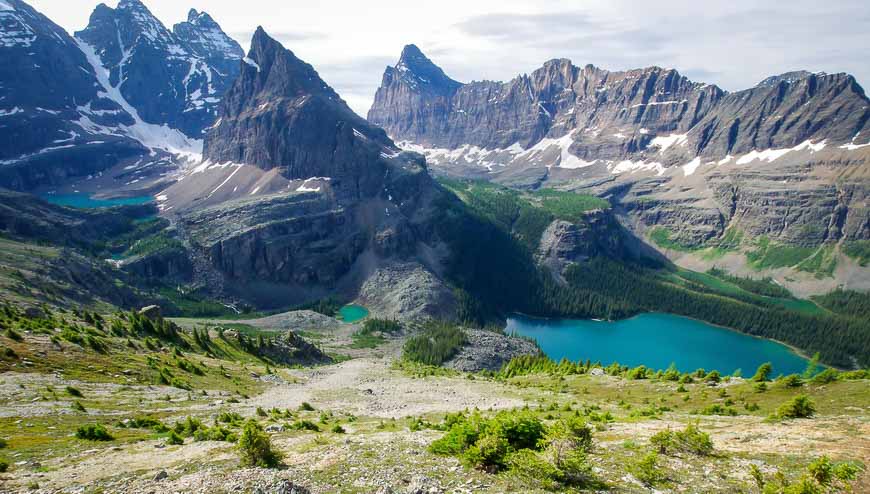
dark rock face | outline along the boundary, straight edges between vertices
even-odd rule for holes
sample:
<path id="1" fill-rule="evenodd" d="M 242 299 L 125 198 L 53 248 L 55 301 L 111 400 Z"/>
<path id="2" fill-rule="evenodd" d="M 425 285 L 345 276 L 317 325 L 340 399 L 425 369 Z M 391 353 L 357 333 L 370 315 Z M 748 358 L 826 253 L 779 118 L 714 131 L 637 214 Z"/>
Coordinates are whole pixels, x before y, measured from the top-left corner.
<path id="1" fill-rule="evenodd" d="M 505 149 L 517 142 L 525 150 L 547 138 L 558 138 L 575 131 L 570 147 L 571 154 L 586 160 L 643 157 L 655 137 L 686 134 L 687 143 L 677 154 L 673 145 L 666 164 L 697 156 L 720 157 L 769 148 L 793 147 L 807 140 L 846 143 L 870 139 L 870 108 L 863 90 L 851 75 L 796 72 L 769 78 L 754 88 L 730 94 L 712 85 L 691 82 L 674 70 L 655 67 L 613 73 L 590 65 L 580 68 L 565 59 L 547 61 L 541 68 L 504 83 L 487 81 L 458 84 L 448 78 L 417 50 L 415 55 L 426 63 L 405 63 L 407 48 L 396 68 L 387 67 L 368 119 L 386 129 L 391 136 L 427 147 L 454 149 L 466 144 L 486 149 Z M 417 82 L 428 77 L 440 82 L 431 84 Z"/>
<path id="2" fill-rule="evenodd" d="M 368 117 L 407 147 L 424 153 L 434 173 L 493 181 L 521 188 L 560 187 L 609 198 L 621 222 L 642 237 L 652 227 L 666 227 L 672 240 L 691 248 L 715 245 L 729 231 L 743 239 L 746 250 L 761 236 L 780 243 L 808 247 L 870 238 L 866 200 L 870 192 L 870 100 L 851 75 L 793 72 L 768 78 L 752 88 L 731 94 L 711 85 L 692 82 L 671 69 L 647 68 L 615 73 L 591 66 L 577 67 L 567 60 L 551 60 L 535 71 L 504 83 L 491 81 L 425 86 L 418 83 L 413 64 L 400 63 L 404 70 L 388 67 Z M 559 272 L 566 263 L 586 255 L 577 225 L 555 224 L 547 232 L 538 258 Z M 423 65 L 420 74 L 434 72 L 430 65 Z"/>
<path id="3" fill-rule="evenodd" d="M 390 159 L 399 152 L 382 130 L 375 127 L 356 115 L 332 89 L 322 81 L 315 70 L 271 38 L 260 27 L 254 36 L 249 54 L 242 66 L 240 77 L 226 95 L 219 120 L 205 138 L 204 158 L 216 163 L 231 162 L 253 165 L 266 170 L 277 168 L 282 176 L 289 179 L 304 179 L 314 177 L 330 177 L 337 192 L 356 198 L 373 195 L 379 188 L 387 171 L 386 159 Z"/>
<path id="4" fill-rule="evenodd" d="M 0 186 L 18 189 L 27 188 L 37 183 L 62 180 L 69 175 L 94 173 L 121 159 L 145 152 L 144 148 L 136 141 L 106 132 L 94 131 L 97 126 L 110 127 L 134 123 L 118 104 L 100 94 L 94 71 L 74 40 L 64 30 L 21 0 L 5 0 L 0 7 L 0 103 Z M 83 113 L 88 115 L 89 121 L 83 121 Z"/>
<path id="5" fill-rule="evenodd" d="M 720 88 L 693 83 L 673 70 L 654 67 L 624 72 L 611 72 L 589 65 L 580 69 L 566 59 L 550 60 L 530 75 L 524 75 L 505 83 L 488 81 L 439 86 L 439 90 L 426 91 L 408 81 L 414 78 L 410 68 L 405 69 L 402 77 L 394 77 L 399 68 L 388 67 L 369 116 L 370 121 L 383 127 L 396 139 L 409 140 L 428 147 L 453 148 L 466 144 L 488 149 L 507 148 L 516 143 L 527 149 L 547 136 L 560 137 L 577 128 L 607 128 L 627 125 L 647 129 L 651 135 L 644 134 L 618 145 L 603 139 L 591 139 L 585 135 L 574 154 L 583 157 L 605 150 L 615 155 L 638 149 L 657 132 L 673 132 L 689 129 L 725 94 Z"/>
<path id="6" fill-rule="evenodd" d="M 551 272 L 559 278 L 566 268 L 571 264 L 583 262 L 595 256 L 603 256 L 619 258 L 625 255 L 621 231 L 611 212 L 603 210 L 597 210 L 586 213 L 579 221 L 571 222 L 560 220 L 553 221 L 544 232 L 541 238 L 537 254 L 537 258 L 539 263 L 550 268 Z"/>
<path id="7" fill-rule="evenodd" d="M 92 13 L 88 27 L 75 36 L 94 49 L 101 63 L 109 72 L 109 81 L 135 109 L 145 122 L 168 125 L 181 130 L 188 136 L 199 138 L 206 127 L 213 123 L 217 106 L 223 93 L 238 74 L 238 63 L 243 53 L 240 46 L 225 34 L 208 14 L 191 11 L 187 22 L 177 24 L 172 33 L 138 0 L 122 0 L 114 10 L 101 3 Z"/>
<path id="8" fill-rule="evenodd" d="M 284 304 L 303 301 L 339 291 L 356 294 L 371 273 L 396 263 L 420 263 L 419 250 L 436 241 L 428 224 L 432 201 L 442 192 L 427 174 L 424 159 L 415 153 L 401 152 L 383 131 L 356 115 L 314 69 L 259 29 L 255 33 L 248 56 L 240 63 L 240 76 L 223 99 L 218 120 L 205 137 L 203 166 L 166 191 L 168 208 L 178 206 L 179 223 L 194 247 L 226 280 L 225 291 L 233 297 L 244 297 L 256 304 Z"/>

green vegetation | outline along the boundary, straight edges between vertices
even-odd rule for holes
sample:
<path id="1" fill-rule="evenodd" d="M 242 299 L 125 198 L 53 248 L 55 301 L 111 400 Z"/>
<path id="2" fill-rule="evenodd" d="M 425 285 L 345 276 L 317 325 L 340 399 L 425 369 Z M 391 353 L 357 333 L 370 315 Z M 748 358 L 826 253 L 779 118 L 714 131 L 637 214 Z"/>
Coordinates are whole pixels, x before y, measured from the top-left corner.
<path id="1" fill-rule="evenodd" d="M 819 279 L 827 277 L 832 277 L 837 265 L 837 249 L 835 244 L 825 244 L 820 247 L 808 258 L 796 266 L 797 270 L 812 273 Z"/>
<path id="2" fill-rule="evenodd" d="M 842 252 L 847 256 L 856 260 L 860 266 L 866 266 L 870 265 L 870 240 L 857 240 L 855 241 L 848 241 L 843 243 L 842 248 Z"/>
<path id="3" fill-rule="evenodd" d="M 406 341 L 403 351 L 403 357 L 407 360 L 429 365 L 439 365 L 448 360 L 467 342 L 467 337 L 464 331 L 457 326 L 446 322 L 430 321 L 425 324 L 421 333 L 410 338 Z"/>
<path id="4" fill-rule="evenodd" d="M 870 320 L 844 317 L 829 312 L 808 301 L 801 301 L 788 297 L 763 296 L 758 293 L 786 295 L 771 283 L 740 280 L 726 280 L 704 273 L 690 275 L 671 267 L 646 261 L 634 263 L 597 257 L 583 264 L 570 266 L 565 274 L 568 286 L 561 286 L 536 266 L 530 252 L 535 248 L 547 221 L 535 232 L 518 229 L 516 221 L 525 209 L 540 211 L 530 204 L 522 193 L 489 184 L 442 181 L 457 197 L 447 197 L 437 206 L 441 214 L 436 223 L 436 230 L 454 252 L 463 253 L 447 259 L 446 275 L 460 290 L 459 305 L 462 324 L 481 327 L 505 312 L 515 312 L 544 317 L 622 319 L 647 311 L 659 311 L 682 315 L 793 345 L 809 353 L 819 352 L 822 360 L 829 365 L 851 366 L 856 358 L 860 365 L 870 365 Z M 795 266 L 818 250 L 782 247 L 764 238 L 759 241 L 753 259 L 757 267 Z M 730 240 L 736 240 L 739 234 L 733 233 Z"/>
<path id="5" fill-rule="evenodd" d="M 689 424 L 683 431 L 673 431 L 670 429 L 663 430 L 651 437 L 650 442 L 657 449 L 660 454 L 667 454 L 675 452 L 679 452 L 690 453 L 698 455 L 710 455 L 713 451 L 713 444 L 709 434 L 702 432 L 696 424 Z"/>
<path id="6" fill-rule="evenodd" d="M 661 483 L 667 480 L 667 476 L 660 467 L 659 462 L 659 455 L 655 452 L 649 452 L 636 461 L 629 465 L 629 472 L 642 483 L 646 486 L 652 487 Z"/>
<path id="7" fill-rule="evenodd" d="M 827 456 L 822 456 L 811 463 L 807 466 L 804 473 L 794 482 L 789 482 L 781 472 L 777 471 L 772 480 L 767 481 L 761 471 L 753 464 L 750 473 L 762 494 L 817 494 L 828 493 L 853 492 L 851 484 L 857 477 L 861 468 L 850 462 L 833 463 Z"/>
<path id="8" fill-rule="evenodd" d="M 252 466 L 264 468 L 275 468 L 280 464 L 281 458 L 280 453 L 273 449 L 269 437 L 264 431 L 262 427 L 255 420 L 250 420 L 245 423 L 238 441 L 238 447 L 241 454 L 242 464 L 246 466 Z"/>
<path id="9" fill-rule="evenodd" d="M 499 412 L 493 418 L 485 418 L 476 412 L 471 414 L 448 414 L 440 427 L 446 431 L 445 435 L 431 444 L 430 449 L 433 453 L 458 457 L 465 466 L 491 472 L 508 470 L 510 474 L 548 489 L 556 489 L 560 486 L 583 486 L 595 482 L 586 455 L 592 446 L 592 431 L 581 418 L 573 417 L 558 421 L 548 427 L 530 411 Z"/>
<path id="10" fill-rule="evenodd" d="M 772 372 L 772 364 L 769 362 L 760 365 L 751 380 L 755 382 L 761 382 L 768 381 Z"/>
<path id="11" fill-rule="evenodd" d="M 749 292 L 764 296 L 770 297 L 791 298 L 791 293 L 783 287 L 775 283 L 773 279 L 768 277 L 760 280 L 747 277 L 739 277 L 730 275 L 723 270 L 714 267 L 707 271 L 708 274 L 729 282 Z"/>
<path id="12" fill-rule="evenodd" d="M 180 249 L 184 248 L 182 243 L 177 239 L 172 237 L 164 231 L 159 233 L 137 240 L 124 252 L 123 257 L 144 256 L 149 255 L 157 252 Z"/>
<path id="13" fill-rule="evenodd" d="M 369 334 L 377 332 L 384 333 L 389 333 L 393 334 L 402 331 L 402 325 L 397 321 L 388 319 L 368 318 L 363 324 L 361 332 L 365 334 Z"/>
<path id="14" fill-rule="evenodd" d="M 538 202 L 548 212 L 556 218 L 572 222 L 582 221 L 584 213 L 594 210 L 609 209 L 610 203 L 606 200 L 595 196 L 568 191 L 562 191 L 551 189 L 542 189 L 532 194 L 532 198 Z"/>
<path id="15" fill-rule="evenodd" d="M 817 249 L 809 247 L 801 247 L 784 245 L 771 242 L 768 237 L 762 237 L 758 239 L 756 247 L 754 250 L 747 252 L 747 258 L 756 269 L 761 269 L 787 267 L 791 267 L 796 266 L 811 256 Z"/>
<path id="16" fill-rule="evenodd" d="M 335 317 L 343 305 L 342 303 L 335 299 L 330 297 L 330 298 L 323 299 L 297 307 L 296 310 L 311 310 L 330 317 Z"/>
<path id="17" fill-rule="evenodd" d="M 798 395 L 788 402 L 779 407 L 776 413 L 777 418 L 785 419 L 810 418 L 815 414 L 816 410 L 815 405 L 811 399 L 805 395 Z"/>
<path id="18" fill-rule="evenodd" d="M 649 237 L 654 243 L 660 247 L 667 249 L 686 252 L 698 250 L 697 246 L 682 243 L 679 241 L 673 238 L 673 234 L 665 227 L 661 226 L 656 226 L 649 231 Z"/>
<path id="19" fill-rule="evenodd" d="M 834 312 L 845 316 L 870 319 L 870 293 L 859 292 L 851 290 L 844 290 L 838 287 L 837 289 L 825 295 L 813 297 L 814 301 L 823 307 Z"/>
<path id="20" fill-rule="evenodd" d="M 401 324 L 394 320 L 370 318 L 363 323 L 362 328 L 351 336 L 353 341 L 351 348 L 359 349 L 362 348 L 375 348 L 386 342 L 386 338 L 382 334 L 394 334 L 400 332 L 402 328 Z"/>
<path id="21" fill-rule="evenodd" d="M 94 441 L 111 441 L 115 439 L 102 424 L 87 424 L 78 428 L 75 435 L 79 439 Z"/>

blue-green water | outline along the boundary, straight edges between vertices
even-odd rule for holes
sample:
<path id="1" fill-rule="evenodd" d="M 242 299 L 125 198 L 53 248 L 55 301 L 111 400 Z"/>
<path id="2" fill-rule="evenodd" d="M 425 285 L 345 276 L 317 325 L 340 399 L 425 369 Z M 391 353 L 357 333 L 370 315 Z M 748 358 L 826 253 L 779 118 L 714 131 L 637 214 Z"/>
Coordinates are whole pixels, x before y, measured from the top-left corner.
<path id="1" fill-rule="evenodd" d="M 584 360 L 598 361 L 606 365 L 615 362 L 632 367 L 642 365 L 656 369 L 665 369 L 673 362 L 683 373 L 702 368 L 729 374 L 739 368 L 745 375 L 751 375 L 761 363 L 769 362 L 773 364 L 774 374 L 802 373 L 806 369 L 807 361 L 787 347 L 773 341 L 757 338 L 683 317 L 658 313 L 649 313 L 616 322 L 556 319 L 548 320 L 516 316 L 508 319 L 507 332 L 535 338 L 547 356 L 555 360 L 567 358 L 573 361 Z"/>
<path id="2" fill-rule="evenodd" d="M 151 196 L 141 196 L 125 198 L 103 199 L 94 199 L 90 194 L 84 193 L 74 193 L 70 194 L 41 194 L 40 198 L 50 203 L 58 205 L 85 209 L 109 207 L 125 205 L 135 205 L 148 203 L 155 199 Z"/>
<path id="3" fill-rule="evenodd" d="M 346 305 L 339 310 L 339 319 L 346 323 L 353 323 L 364 319 L 369 316 L 369 311 L 364 307 L 357 305 Z"/>

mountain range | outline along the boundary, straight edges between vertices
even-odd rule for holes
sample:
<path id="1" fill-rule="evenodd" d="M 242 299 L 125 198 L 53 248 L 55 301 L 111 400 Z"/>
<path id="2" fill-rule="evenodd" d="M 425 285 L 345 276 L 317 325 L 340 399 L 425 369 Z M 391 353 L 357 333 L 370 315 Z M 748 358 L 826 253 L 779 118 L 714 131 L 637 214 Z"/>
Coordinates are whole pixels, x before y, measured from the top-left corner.
<path id="1" fill-rule="evenodd" d="M 485 180 L 525 189 L 553 187 L 609 198 L 624 225 L 646 239 L 658 238 L 661 249 L 673 259 L 695 268 L 721 263 L 747 275 L 757 271 L 743 254 L 759 251 L 757 241 L 771 242 L 783 249 L 805 249 L 804 257 L 773 263 L 784 283 L 797 290 L 825 290 L 839 284 L 869 288 L 866 270 L 846 256 L 836 256 L 831 250 L 870 238 L 870 215 L 867 204 L 870 142 L 870 101 L 856 80 L 848 74 L 792 72 L 765 79 L 755 87 L 731 94 L 714 85 L 692 82 L 675 70 L 656 67 L 614 72 L 591 66 L 579 67 L 564 59 L 549 60 L 539 69 L 506 82 L 481 81 L 462 84 L 450 78 L 414 45 L 407 45 L 395 67 L 387 67 L 367 119 L 383 128 L 404 147 L 425 154 L 433 172 L 447 176 Z M 803 271 L 799 263 L 816 255 L 827 258 L 827 273 Z"/>
<path id="2" fill-rule="evenodd" d="M 571 193 L 596 197 L 601 210 L 565 217 L 558 214 L 529 232 L 507 225 L 540 266 L 547 266 L 562 284 L 569 268 L 593 257 L 665 259 L 698 271 L 720 266 L 737 275 L 770 276 L 799 295 L 823 293 L 837 287 L 870 289 L 870 277 L 860 252 L 870 236 L 867 201 L 870 116 L 865 92 L 850 75 L 795 72 L 766 79 L 754 88 L 732 93 L 659 67 L 614 72 L 557 58 L 508 82 L 457 82 L 412 44 L 405 47 L 396 66 L 387 68 L 367 119 L 357 116 L 312 67 L 258 28 L 246 55 L 207 13 L 191 10 L 186 21 L 167 29 L 139 0 L 121 0 L 115 9 L 99 4 L 86 27 L 73 37 L 21 0 L 3 0 L 0 117 L 0 187 L 42 194 L 83 193 L 98 197 L 155 196 L 157 212 L 170 226 L 159 235 L 172 247 L 112 262 L 135 273 L 161 273 L 162 282 L 187 284 L 218 298 L 261 306 L 284 306 L 336 293 L 351 298 L 365 295 L 374 306 L 405 297 L 409 283 L 420 283 L 414 311 L 441 312 L 456 302 L 450 287 L 469 288 L 469 248 L 450 228 L 466 228 L 466 211 L 444 221 L 456 206 L 455 187 L 447 191 L 429 175 L 494 182 L 525 194 Z M 488 291 L 495 273 L 480 272 Z M 497 271 L 532 270 L 503 264 Z"/>

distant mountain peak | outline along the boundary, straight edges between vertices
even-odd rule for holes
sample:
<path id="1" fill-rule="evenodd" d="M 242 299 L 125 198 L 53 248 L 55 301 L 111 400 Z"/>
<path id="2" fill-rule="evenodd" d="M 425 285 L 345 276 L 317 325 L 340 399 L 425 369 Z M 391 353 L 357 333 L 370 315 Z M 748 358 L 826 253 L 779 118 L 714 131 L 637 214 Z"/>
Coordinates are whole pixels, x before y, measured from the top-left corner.
<path id="1" fill-rule="evenodd" d="M 395 73 L 399 79 L 412 88 L 417 89 L 423 87 L 440 92 L 451 92 L 457 89 L 462 84 L 447 76 L 444 71 L 428 58 L 416 44 L 408 44 L 403 49 L 400 57 L 395 67 L 388 67 L 385 77 L 392 78 L 391 74 Z"/>

